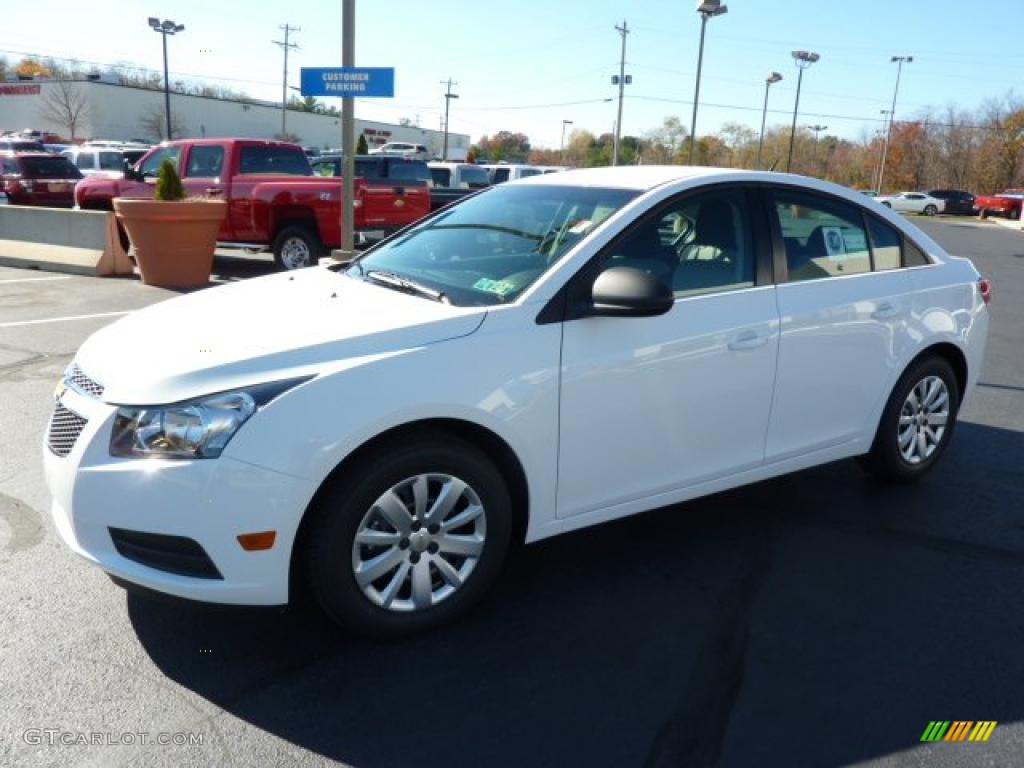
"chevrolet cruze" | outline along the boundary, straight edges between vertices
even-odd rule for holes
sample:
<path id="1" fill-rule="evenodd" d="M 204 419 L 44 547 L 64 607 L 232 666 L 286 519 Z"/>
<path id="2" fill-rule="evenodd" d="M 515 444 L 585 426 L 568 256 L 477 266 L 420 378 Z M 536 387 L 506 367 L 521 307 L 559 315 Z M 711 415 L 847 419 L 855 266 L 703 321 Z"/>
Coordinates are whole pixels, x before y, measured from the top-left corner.
<path id="1" fill-rule="evenodd" d="M 948 255 L 924 233 L 861 194 L 827 183 L 790 175 L 678 167 L 629 167 L 548 174 L 488 189 L 393 236 L 349 264 L 311 268 L 184 295 L 132 314 L 97 332 L 81 347 L 59 387 L 43 450 L 55 526 L 70 548 L 121 581 L 197 601 L 281 605 L 306 584 L 329 615 L 355 632 L 384 636 L 421 630 L 451 620 L 472 606 L 494 581 L 513 540 L 528 542 L 850 456 L 891 481 L 916 481 L 935 465 L 952 439 L 956 416 L 980 374 L 989 320 L 990 288 L 968 260 Z"/>

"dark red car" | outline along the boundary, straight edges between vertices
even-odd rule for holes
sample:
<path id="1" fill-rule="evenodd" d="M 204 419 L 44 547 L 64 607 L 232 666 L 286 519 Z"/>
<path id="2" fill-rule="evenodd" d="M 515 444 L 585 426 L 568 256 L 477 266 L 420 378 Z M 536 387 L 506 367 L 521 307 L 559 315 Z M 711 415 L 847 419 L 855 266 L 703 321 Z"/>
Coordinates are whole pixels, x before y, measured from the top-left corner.
<path id="1" fill-rule="evenodd" d="M 5 193 L 8 204 L 73 208 L 75 184 L 84 177 L 78 168 L 64 157 L 45 153 L 2 153 L 0 157 L 0 192 Z"/>

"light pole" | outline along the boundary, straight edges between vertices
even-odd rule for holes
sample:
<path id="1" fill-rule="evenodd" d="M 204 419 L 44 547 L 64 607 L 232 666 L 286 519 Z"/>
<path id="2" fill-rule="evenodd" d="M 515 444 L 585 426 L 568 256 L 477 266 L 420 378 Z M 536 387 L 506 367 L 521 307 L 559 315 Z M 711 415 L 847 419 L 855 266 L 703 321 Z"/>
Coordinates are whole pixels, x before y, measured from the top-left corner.
<path id="1" fill-rule="evenodd" d="M 765 81 L 765 93 L 761 128 L 756 162 L 757 168 L 761 168 L 762 153 L 765 129 L 769 89 L 771 85 L 782 80 L 783 76 L 777 72 L 771 72 Z"/>
<path id="2" fill-rule="evenodd" d="M 796 94 L 788 153 L 787 166 L 786 171 L 790 172 L 794 146 L 796 122 L 798 114 L 799 102 L 803 74 L 804 70 L 820 59 L 820 55 L 814 52 L 802 51 L 793 51 L 792 55 L 799 72 L 798 79 L 798 84 Z"/>
<path id="3" fill-rule="evenodd" d="M 185 30 L 185 26 L 177 24 L 170 20 L 160 20 L 155 17 L 148 17 L 148 23 L 151 28 L 162 35 L 163 49 L 164 79 L 165 107 L 167 140 L 172 139 L 169 82 L 167 47 L 167 36 L 176 34 Z"/>
<path id="4" fill-rule="evenodd" d="M 690 138 L 690 144 L 688 164 L 693 165 L 695 145 L 695 133 L 699 95 L 706 24 L 709 18 L 726 14 L 729 7 L 721 4 L 720 0 L 697 0 L 697 11 L 701 17 L 701 28 L 695 90 L 691 123 Z"/>
<path id="5" fill-rule="evenodd" d="M 573 121 L 563 119 L 562 124 L 562 128 L 560 144 L 560 162 L 564 164 L 564 151 L 565 131 L 567 126 L 573 125 Z"/>
<path id="6" fill-rule="evenodd" d="M 442 84 L 446 84 L 447 88 L 445 96 L 445 105 L 444 128 L 443 140 L 442 161 L 447 161 L 449 126 L 449 110 L 451 100 L 459 98 L 458 94 L 453 94 L 451 91 L 452 86 L 458 84 L 449 77 L 447 81 L 442 81 Z"/>
<path id="7" fill-rule="evenodd" d="M 281 138 L 283 140 L 287 140 L 286 124 L 288 63 L 288 55 L 290 50 L 298 50 L 299 46 L 295 43 L 289 41 L 289 36 L 291 32 L 301 31 L 301 27 L 292 26 L 287 23 L 279 27 L 284 33 L 284 41 L 278 41 L 276 40 L 270 41 L 282 48 L 284 55 L 282 90 Z"/>
<path id="8" fill-rule="evenodd" d="M 879 194 L 881 194 L 886 160 L 895 118 L 895 109 L 902 67 L 904 63 L 910 63 L 914 60 L 912 56 L 892 56 L 890 62 L 898 64 L 897 76 L 894 91 L 891 110 L 889 116 L 889 126 L 883 150 L 879 172 L 878 185 Z"/>

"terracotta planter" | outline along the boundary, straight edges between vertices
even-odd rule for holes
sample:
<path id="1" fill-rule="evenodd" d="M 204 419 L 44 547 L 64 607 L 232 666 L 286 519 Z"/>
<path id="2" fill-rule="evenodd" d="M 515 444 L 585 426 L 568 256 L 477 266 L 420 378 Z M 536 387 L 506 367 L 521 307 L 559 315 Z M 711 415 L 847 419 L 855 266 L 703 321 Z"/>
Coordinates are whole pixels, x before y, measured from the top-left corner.
<path id="1" fill-rule="evenodd" d="M 169 288 L 181 288 L 203 286 L 209 282 L 218 230 L 227 212 L 227 203 L 222 200 L 183 201 L 173 202 L 119 198 L 114 198 L 113 205 L 117 216 L 124 226 L 134 249 L 142 280 L 145 284 Z"/>

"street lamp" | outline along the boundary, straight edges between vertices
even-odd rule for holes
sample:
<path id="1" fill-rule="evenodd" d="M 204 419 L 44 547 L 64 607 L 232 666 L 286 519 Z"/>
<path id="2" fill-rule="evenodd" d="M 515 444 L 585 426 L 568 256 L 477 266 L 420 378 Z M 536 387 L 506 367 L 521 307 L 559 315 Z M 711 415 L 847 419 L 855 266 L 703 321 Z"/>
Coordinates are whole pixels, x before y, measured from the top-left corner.
<path id="1" fill-rule="evenodd" d="M 891 56 L 890 63 L 898 63 L 898 68 L 891 109 L 889 115 L 889 126 L 884 146 L 879 170 L 878 187 L 879 194 L 881 194 L 886 160 L 894 122 L 895 108 L 899 85 L 901 72 L 903 64 L 913 62 L 913 56 Z"/>
<path id="2" fill-rule="evenodd" d="M 771 72 L 765 80 L 765 94 L 761 129 L 759 141 L 756 166 L 760 169 L 761 165 L 763 144 L 765 130 L 766 116 L 769 90 L 771 85 L 782 80 L 783 76 L 777 72 Z"/>
<path id="3" fill-rule="evenodd" d="M 690 138 L 690 144 L 688 164 L 693 165 L 695 145 L 695 131 L 698 107 L 703 54 L 706 24 L 709 18 L 722 15 L 728 12 L 728 7 L 721 4 L 720 0 L 698 0 L 696 9 L 701 17 L 701 28 L 695 90 L 691 123 Z"/>
<path id="4" fill-rule="evenodd" d="M 185 26 L 177 24 L 170 20 L 160 20 L 155 17 L 148 17 L 148 25 L 156 32 L 161 33 L 163 45 L 164 83 L 166 126 L 168 140 L 172 139 L 169 87 L 168 58 L 167 53 L 167 37 L 185 30 Z"/>
<path id="5" fill-rule="evenodd" d="M 793 51 L 792 55 L 799 72 L 798 79 L 798 84 L 796 93 L 787 162 L 787 172 L 790 171 L 793 153 L 796 123 L 798 114 L 799 102 L 803 74 L 804 70 L 820 59 L 820 55 L 814 52 L 802 51 Z"/>
<path id="6" fill-rule="evenodd" d="M 573 125 L 573 121 L 563 119 L 562 124 L 562 129 L 560 145 L 560 162 L 564 164 L 564 148 L 565 130 L 567 126 Z"/>

